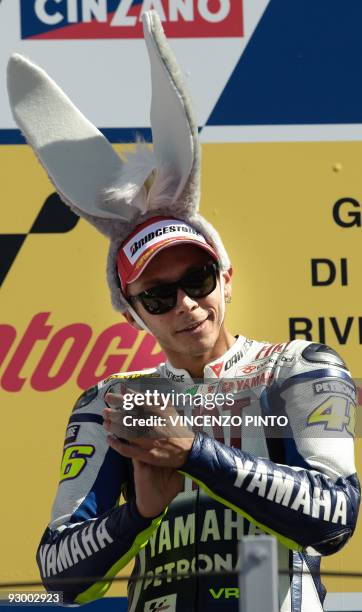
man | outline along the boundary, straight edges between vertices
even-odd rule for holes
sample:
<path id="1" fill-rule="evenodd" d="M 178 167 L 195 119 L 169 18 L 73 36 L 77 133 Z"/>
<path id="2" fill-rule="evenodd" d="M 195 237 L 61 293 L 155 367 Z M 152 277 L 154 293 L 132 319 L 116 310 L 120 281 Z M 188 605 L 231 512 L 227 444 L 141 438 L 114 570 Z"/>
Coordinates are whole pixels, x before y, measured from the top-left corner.
<path id="1" fill-rule="evenodd" d="M 237 574 L 229 573 L 238 566 L 237 547 L 242 534 L 266 532 L 277 536 L 279 568 L 290 573 L 279 575 L 279 599 L 281 612 L 313 612 L 321 609 L 325 592 L 318 578 L 319 557 L 339 550 L 353 533 L 357 518 L 360 491 L 353 460 L 353 424 L 355 388 L 345 364 L 331 348 L 305 341 L 284 342 L 277 345 L 231 336 L 224 323 L 225 305 L 231 298 L 231 266 L 219 236 L 198 213 L 200 168 L 197 130 L 185 92 L 153 11 L 144 15 L 145 36 L 150 56 L 154 98 L 151 116 L 155 157 L 143 163 L 122 165 L 100 135 L 41 70 L 17 55 L 9 64 L 9 92 L 14 115 L 65 201 L 112 239 L 107 272 L 114 305 L 123 312 L 129 323 L 151 331 L 167 355 L 167 362 L 149 371 L 115 374 L 83 394 L 74 407 L 66 434 L 60 482 L 49 525 L 40 543 L 37 558 L 43 581 L 47 589 L 62 589 L 66 603 L 85 603 L 105 594 L 114 576 L 134 557 L 136 579 L 129 584 L 129 611 L 167 610 L 183 611 L 238 609 Z M 178 414 L 200 416 L 198 432 L 190 432 Z M 146 400 L 152 390 L 169 399 L 162 404 Z M 279 419 L 280 428 L 272 428 L 268 420 Z M 179 406 L 181 394 L 191 403 Z M 43 104 L 47 104 L 47 123 L 43 118 Z M 117 505 L 122 493 L 127 503 Z M 215 403 L 219 389 L 223 402 Z M 257 426 L 249 433 L 248 422 Z"/>
<path id="2" fill-rule="evenodd" d="M 76 577 L 75 583 L 63 587 L 66 601 L 82 603 L 104 594 L 115 574 L 137 554 L 134 573 L 144 578 L 129 585 L 130 610 L 151 610 L 166 604 L 176 611 L 237 609 L 237 576 L 191 577 L 194 571 L 232 570 L 237 564 L 237 545 L 241 535 L 261 530 L 275 534 L 279 541 L 279 568 L 291 571 L 291 577 L 280 575 L 279 594 L 281 610 L 321 610 L 324 590 L 316 575 L 320 556 L 338 551 L 352 534 L 358 512 L 359 490 L 353 460 L 353 440 L 350 431 L 355 388 L 342 360 L 329 347 L 300 340 L 275 346 L 232 336 L 225 327 L 224 304 L 231 296 L 231 271 L 217 272 L 217 256 L 195 242 L 171 241 L 166 245 L 157 236 L 142 255 L 152 254 L 134 280 L 122 266 L 122 248 L 118 260 L 118 271 L 123 291 L 169 357 L 167 363 L 149 371 L 116 375 L 81 396 L 70 418 L 60 484 L 50 525 L 45 533 L 38 552 L 38 560 L 44 583 L 51 590 L 60 578 Z M 187 437 L 185 431 L 170 430 L 166 438 L 160 426 L 154 436 L 134 437 L 134 427 L 123 426 L 122 398 L 129 389 L 119 391 L 121 381 L 145 380 L 147 390 L 158 384 L 157 376 L 168 380 L 174 388 L 190 388 L 200 378 L 199 389 L 230 378 L 242 382 L 240 414 L 282 414 L 288 417 L 287 438 L 267 438 L 267 428 L 261 428 L 259 437 L 250 437 L 244 426 L 242 439 L 235 439 L 233 448 L 225 442 L 231 427 L 224 427 L 225 440 L 219 443 L 203 432 Z M 158 218 L 136 228 L 128 240 L 135 242 L 147 227 L 176 221 Z M 227 601 L 219 595 L 224 587 L 232 588 L 235 599 Z M 122 490 L 128 502 L 120 507 L 116 503 Z M 137 325 L 131 314 L 126 314 L 127 321 Z M 121 432 L 121 440 L 106 432 Z M 334 421 L 333 439 L 328 435 Z M 95 580 L 90 586 L 87 579 L 93 576 Z M 102 426 L 102 414 L 105 418 L 105 431 Z M 95 578 L 105 576 L 106 583 Z M 189 576 L 179 579 L 183 571 Z M 335 436 L 339 438 L 336 452 Z"/>

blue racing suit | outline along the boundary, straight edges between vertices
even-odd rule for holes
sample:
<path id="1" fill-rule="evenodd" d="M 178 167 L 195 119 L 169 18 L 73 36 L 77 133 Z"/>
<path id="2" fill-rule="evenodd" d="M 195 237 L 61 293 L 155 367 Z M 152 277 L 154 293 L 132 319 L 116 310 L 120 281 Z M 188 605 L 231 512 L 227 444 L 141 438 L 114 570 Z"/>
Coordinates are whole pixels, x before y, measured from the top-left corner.
<path id="1" fill-rule="evenodd" d="M 240 337 L 222 357 L 204 367 L 204 381 L 193 381 L 187 371 L 174 368 L 169 362 L 150 370 L 114 375 L 85 392 L 79 399 L 71 415 L 66 433 L 60 483 L 53 507 L 51 521 L 45 531 L 38 550 L 37 559 L 44 584 L 48 590 L 60 590 L 55 580 L 70 578 L 75 579 L 62 588 L 65 602 L 72 604 L 88 602 L 103 595 L 114 577 L 131 559 L 135 558 L 134 573 L 145 577 L 129 585 L 129 612 L 148 612 L 160 609 L 178 612 L 238 610 L 238 578 L 236 574 L 206 575 L 211 572 L 238 568 L 238 542 L 243 534 L 269 533 L 277 536 L 279 569 L 288 571 L 279 575 L 279 602 L 281 612 L 316 612 L 322 610 L 325 591 L 318 576 L 320 557 L 338 551 L 352 535 L 356 524 L 360 498 L 359 483 L 355 472 L 353 436 L 356 390 L 347 368 L 339 356 L 327 346 L 299 340 L 273 345 Z M 207 413 L 221 418 L 203 418 L 186 462 L 180 470 L 185 474 L 185 488 L 170 504 L 166 513 L 152 520 L 141 517 L 136 507 L 131 462 L 108 447 L 102 416 L 106 393 L 124 378 L 128 384 L 145 379 L 150 387 L 157 387 L 158 379 L 166 379 L 172 388 L 202 394 L 217 390 L 237 392 L 238 403 L 229 409 L 227 405 Z M 191 576 L 194 570 L 205 572 L 205 576 Z M 121 493 L 127 502 L 118 505 Z M 275 436 L 276 430 L 284 435 Z"/>

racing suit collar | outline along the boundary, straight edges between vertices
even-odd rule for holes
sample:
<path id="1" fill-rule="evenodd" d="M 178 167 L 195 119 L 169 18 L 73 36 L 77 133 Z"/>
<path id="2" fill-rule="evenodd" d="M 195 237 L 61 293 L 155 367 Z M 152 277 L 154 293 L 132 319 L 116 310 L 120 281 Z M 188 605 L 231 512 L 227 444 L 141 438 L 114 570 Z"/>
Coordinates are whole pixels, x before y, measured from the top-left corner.
<path id="1" fill-rule="evenodd" d="M 233 362 L 233 358 L 239 357 L 240 359 L 243 354 L 243 349 L 246 339 L 245 337 L 238 335 L 234 343 L 223 355 L 205 365 L 204 370 L 204 379 L 221 378 L 225 371 L 229 369 L 228 365 Z M 167 360 L 165 364 L 165 368 L 166 376 L 175 382 L 183 382 L 187 380 L 193 380 L 189 372 L 184 369 L 176 368 Z"/>

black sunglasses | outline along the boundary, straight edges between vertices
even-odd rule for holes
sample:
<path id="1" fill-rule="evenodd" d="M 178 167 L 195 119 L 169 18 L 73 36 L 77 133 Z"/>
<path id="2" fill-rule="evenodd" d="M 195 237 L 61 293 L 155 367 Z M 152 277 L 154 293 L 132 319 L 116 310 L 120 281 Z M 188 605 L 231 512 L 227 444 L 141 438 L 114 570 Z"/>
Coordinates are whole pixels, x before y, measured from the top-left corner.
<path id="1" fill-rule="evenodd" d="M 134 296 L 129 296 L 130 301 L 139 300 L 145 309 L 150 314 L 159 315 L 168 312 L 174 308 L 177 302 L 177 295 L 179 287 L 191 298 L 202 298 L 212 293 L 216 287 L 219 268 L 218 263 L 214 262 L 190 270 L 178 281 L 171 283 L 163 283 L 142 292 Z"/>

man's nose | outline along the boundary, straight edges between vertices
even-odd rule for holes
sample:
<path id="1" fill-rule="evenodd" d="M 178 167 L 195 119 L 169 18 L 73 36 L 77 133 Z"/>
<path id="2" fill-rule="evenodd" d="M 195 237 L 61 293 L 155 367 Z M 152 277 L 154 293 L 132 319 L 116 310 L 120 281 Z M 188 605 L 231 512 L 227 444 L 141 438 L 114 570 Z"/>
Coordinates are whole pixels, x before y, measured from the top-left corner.
<path id="1" fill-rule="evenodd" d="M 196 299 L 192 298 L 185 293 L 181 288 L 178 288 L 177 297 L 177 302 L 175 307 L 177 314 L 184 312 L 189 312 L 193 310 L 198 307 L 198 303 Z"/>

